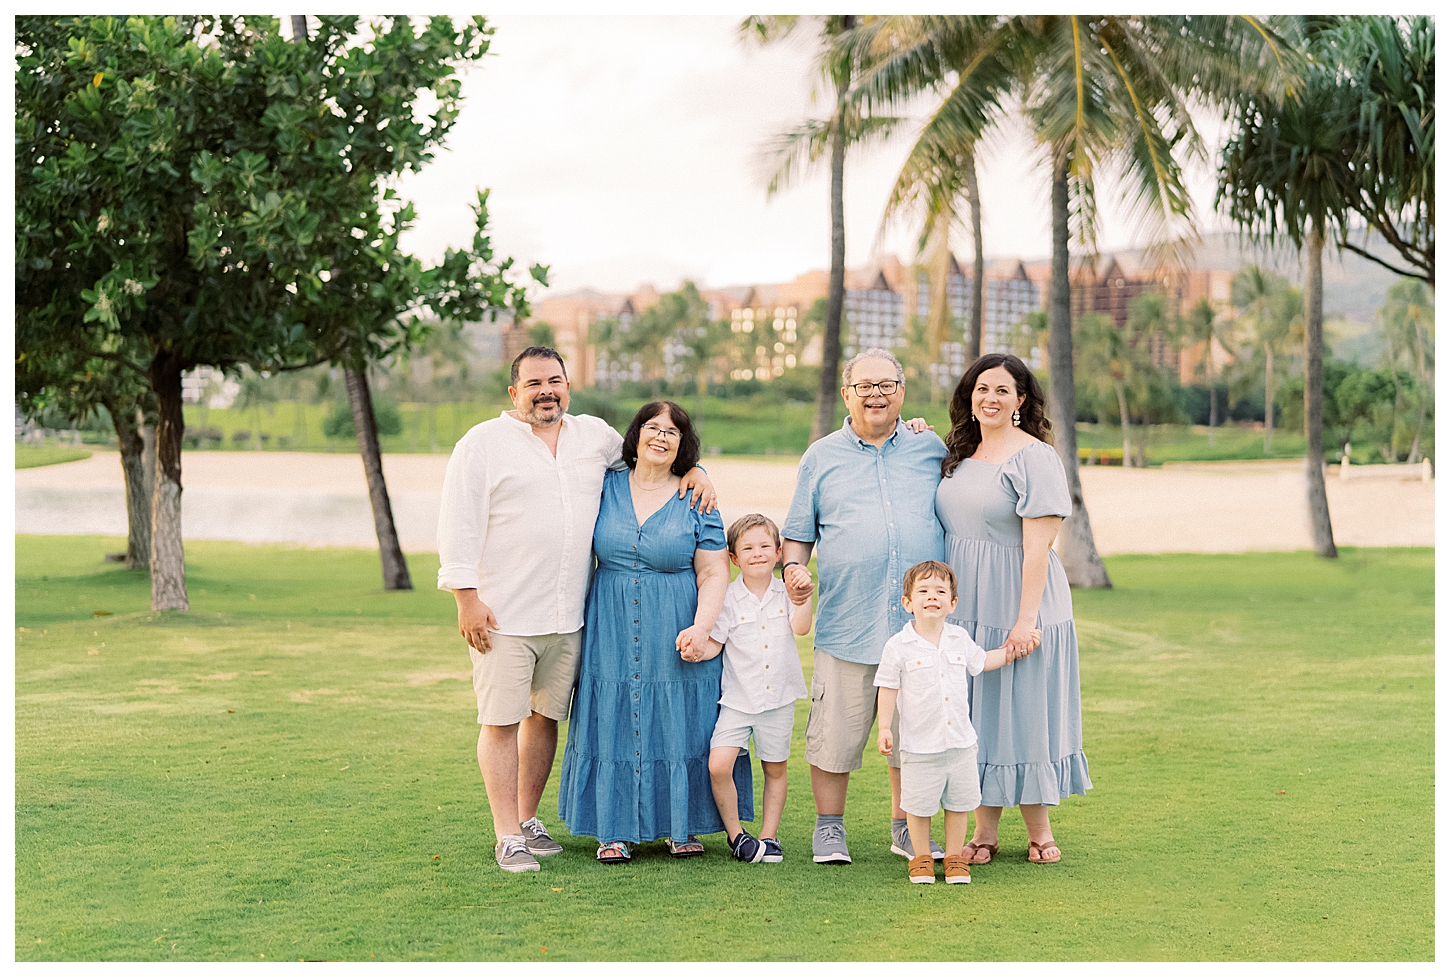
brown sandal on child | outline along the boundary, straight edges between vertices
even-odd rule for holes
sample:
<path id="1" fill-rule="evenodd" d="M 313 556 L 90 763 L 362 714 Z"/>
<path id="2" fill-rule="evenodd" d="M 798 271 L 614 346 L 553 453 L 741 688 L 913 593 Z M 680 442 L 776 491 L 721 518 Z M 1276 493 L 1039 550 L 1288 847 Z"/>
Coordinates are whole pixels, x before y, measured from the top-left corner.
<path id="1" fill-rule="evenodd" d="M 962 849 L 971 865 L 985 865 L 991 862 L 992 858 L 998 853 L 1000 847 L 996 844 L 985 844 L 970 842 Z M 979 860 L 976 853 L 980 851 L 986 851 L 988 858 Z"/>
<path id="2" fill-rule="evenodd" d="M 1054 841 L 1050 840 L 1045 843 L 1029 842 L 1028 861 L 1033 864 L 1050 864 L 1059 862 L 1061 858 L 1061 851 Z M 1044 855 L 1046 849 L 1058 849 L 1057 856 L 1049 858 Z"/>

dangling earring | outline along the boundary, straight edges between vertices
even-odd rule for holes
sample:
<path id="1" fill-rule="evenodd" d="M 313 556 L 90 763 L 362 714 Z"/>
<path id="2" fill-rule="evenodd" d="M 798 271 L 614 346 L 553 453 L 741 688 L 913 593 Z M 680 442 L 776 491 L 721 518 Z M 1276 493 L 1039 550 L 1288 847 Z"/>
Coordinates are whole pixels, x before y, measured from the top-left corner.
<path id="1" fill-rule="evenodd" d="M 971 421 L 975 422 L 979 421 L 974 411 L 970 411 L 970 417 Z"/>
<path id="2" fill-rule="evenodd" d="M 1020 410 L 1014 409 L 1012 420 L 1014 427 L 1020 427 Z"/>

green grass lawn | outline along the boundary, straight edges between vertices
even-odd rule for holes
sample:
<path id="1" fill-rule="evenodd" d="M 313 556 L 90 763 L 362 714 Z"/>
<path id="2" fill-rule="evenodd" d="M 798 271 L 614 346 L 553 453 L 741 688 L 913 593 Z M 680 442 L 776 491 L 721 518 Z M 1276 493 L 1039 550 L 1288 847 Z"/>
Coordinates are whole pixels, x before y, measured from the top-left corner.
<path id="1" fill-rule="evenodd" d="M 85 449 L 58 445 L 46 445 L 42 446 L 16 444 L 14 468 L 21 469 L 45 466 L 89 458 L 93 452 Z"/>
<path id="2" fill-rule="evenodd" d="M 1134 450 L 1144 446 L 1149 466 L 1156 466 L 1165 462 L 1198 461 L 1230 461 L 1304 458 L 1305 440 L 1302 431 L 1274 431 L 1272 452 L 1264 453 L 1264 431 L 1232 425 L 1212 429 L 1212 444 L 1209 427 L 1200 425 L 1153 425 L 1145 427 L 1133 426 L 1130 431 L 1130 439 Z M 1113 424 L 1078 424 L 1079 448 L 1122 449 L 1121 425 Z"/>
<path id="3" fill-rule="evenodd" d="M 1095 789 L 1053 813 L 1062 864 L 1030 867 L 1020 818 L 1004 817 L 1001 854 L 966 887 L 909 885 L 903 860 L 888 853 L 888 792 L 883 760 L 871 750 L 852 785 L 846 820 L 855 864 L 817 867 L 808 859 L 812 812 L 804 748 L 804 704 L 798 715 L 781 865 L 740 866 L 727 859 L 722 835 L 707 837 L 707 857 L 679 863 L 647 844 L 627 867 L 595 864 L 594 841 L 557 832 L 566 849 L 535 874 L 508 877 L 492 864 L 490 819 L 474 757 L 474 702 L 449 596 L 431 589 L 437 557 L 411 558 L 417 593 L 382 593 L 376 553 L 198 542 L 188 544 L 191 614 L 152 615 L 144 576 L 101 561 L 119 542 L 96 537 L 16 537 L 15 943 L 18 960 L 579 959 L 1115 959 L 1428 960 L 1433 958 L 1433 551 L 1346 551 L 1333 563 L 1302 554 L 1109 558 L 1115 591 L 1075 594 L 1081 638 L 1085 738 Z M 555 779 L 540 813 L 556 824 Z"/>

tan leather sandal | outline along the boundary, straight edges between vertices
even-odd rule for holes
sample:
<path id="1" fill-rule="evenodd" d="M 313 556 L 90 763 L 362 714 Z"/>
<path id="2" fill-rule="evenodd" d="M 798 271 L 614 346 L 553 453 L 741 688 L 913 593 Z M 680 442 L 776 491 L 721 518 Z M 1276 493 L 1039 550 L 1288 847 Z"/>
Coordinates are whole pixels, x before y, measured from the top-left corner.
<path id="1" fill-rule="evenodd" d="M 970 842 L 962 849 L 971 865 L 985 865 L 991 862 L 992 858 L 998 853 L 1000 847 L 996 844 L 985 844 Z M 981 859 L 976 856 L 979 851 L 984 851 L 988 854 L 986 859 Z"/>
<path id="2" fill-rule="evenodd" d="M 1028 861 L 1033 864 L 1052 864 L 1061 861 L 1061 850 L 1052 839 L 1045 843 L 1029 842 Z M 1058 848 L 1058 856 L 1049 858 L 1044 856 L 1044 851 L 1050 848 Z"/>

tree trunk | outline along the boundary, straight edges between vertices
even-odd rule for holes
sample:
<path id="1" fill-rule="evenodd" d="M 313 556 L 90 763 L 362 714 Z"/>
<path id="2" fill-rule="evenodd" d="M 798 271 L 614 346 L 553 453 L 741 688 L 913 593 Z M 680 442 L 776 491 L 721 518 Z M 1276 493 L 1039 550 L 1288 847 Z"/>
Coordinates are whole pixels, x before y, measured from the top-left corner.
<path id="1" fill-rule="evenodd" d="M 150 371 L 152 388 L 157 398 L 158 416 L 151 518 L 151 545 L 150 556 L 152 607 L 154 611 L 175 610 L 188 611 L 181 515 L 181 453 L 184 428 L 180 361 L 166 351 L 154 355 Z"/>
<path id="2" fill-rule="evenodd" d="M 1323 333 L 1322 264 L 1324 241 L 1322 229 L 1312 226 L 1308 237 L 1307 276 L 1305 295 L 1305 425 L 1307 460 L 1308 502 L 1314 549 L 1318 555 L 1328 558 L 1337 558 L 1337 549 L 1334 543 L 1324 475 L 1325 459 L 1323 444 Z"/>
<path id="3" fill-rule="evenodd" d="M 1132 467 L 1132 461 L 1130 439 L 1130 420 L 1123 382 L 1115 381 L 1114 385 L 1120 411 L 1120 422 L 1122 430 L 1124 459 L 1123 463 L 1124 467 Z"/>
<path id="4" fill-rule="evenodd" d="M 344 374 L 360 452 L 362 459 L 379 543 L 385 590 L 413 590 L 412 584 L 397 534 L 383 472 L 377 426 L 367 379 L 363 368 L 345 367 Z"/>
<path id="5" fill-rule="evenodd" d="M 1392 464 L 1398 461 L 1397 451 L 1395 447 L 1395 437 L 1401 400 L 1403 396 L 1396 363 L 1392 361 L 1390 365 L 1390 370 L 1395 392 L 1389 428 L 1389 437 L 1386 461 Z"/>
<path id="6" fill-rule="evenodd" d="M 1218 424 L 1218 418 L 1216 388 L 1213 366 L 1212 344 L 1213 340 L 1211 333 L 1205 346 L 1206 367 L 1210 392 L 1210 410 L 1208 444 L 1211 448 L 1215 442 L 1215 430 Z"/>
<path id="7" fill-rule="evenodd" d="M 1058 538 L 1057 550 L 1070 584 L 1077 587 L 1108 588 L 1111 582 L 1097 552 L 1088 514 L 1083 503 L 1075 423 L 1075 400 L 1069 276 L 1067 159 L 1064 152 L 1054 157 L 1051 192 L 1052 242 L 1049 329 L 1050 410 L 1056 448 L 1066 473 L 1072 505 L 1072 514 L 1064 520 Z"/>
<path id="8" fill-rule="evenodd" d="M 1265 431 L 1264 454 L 1267 458 L 1272 451 L 1275 399 L 1275 379 L 1272 347 L 1266 344 L 1266 366 L 1265 381 L 1266 385 L 1265 408 Z"/>
<path id="9" fill-rule="evenodd" d="M 983 304 L 985 265 L 981 218 L 981 204 L 975 167 L 974 146 L 966 161 L 966 184 L 974 244 L 973 281 L 970 295 L 969 318 L 966 355 L 965 359 L 968 366 L 981 356 L 984 336 L 983 325 Z"/>
<path id="10" fill-rule="evenodd" d="M 845 97 L 849 82 L 838 82 L 835 123 L 831 147 L 831 175 L 830 198 L 831 230 L 831 259 L 826 320 L 824 326 L 820 383 L 810 439 L 812 443 L 835 430 L 835 410 L 839 398 L 839 376 L 841 361 L 841 334 L 844 305 L 845 239 L 843 191 L 844 165 L 847 143 L 843 120 Z M 855 20 L 848 14 L 842 22 Z M 852 24 L 844 23 L 848 30 Z"/>
<path id="11" fill-rule="evenodd" d="M 125 488 L 128 525 L 128 542 L 124 565 L 129 569 L 148 569 L 150 564 L 152 485 L 154 474 L 154 431 L 150 434 L 151 446 L 148 452 L 147 428 L 143 427 L 141 413 L 132 405 L 107 402 L 106 406 L 117 434 Z M 147 467 L 147 461 L 151 461 L 151 473 Z"/>

